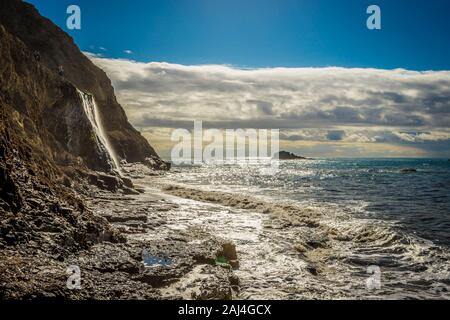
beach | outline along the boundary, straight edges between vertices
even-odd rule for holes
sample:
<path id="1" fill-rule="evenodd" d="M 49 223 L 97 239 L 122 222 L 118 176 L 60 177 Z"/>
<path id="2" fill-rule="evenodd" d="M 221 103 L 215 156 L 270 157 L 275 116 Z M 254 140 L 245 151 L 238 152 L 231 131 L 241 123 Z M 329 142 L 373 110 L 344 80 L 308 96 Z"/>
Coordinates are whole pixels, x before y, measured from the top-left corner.
<path id="1" fill-rule="evenodd" d="M 56 259 L 45 250 L 39 251 L 39 242 L 22 248 L 20 252 L 4 252 L 10 263 L 4 263 L 9 274 L 13 274 L 17 281 L 11 283 L 11 294 L 26 292 L 26 285 L 33 289 L 33 297 L 54 297 L 59 295 L 72 299 L 92 298 L 99 299 L 245 299 L 367 299 L 448 298 L 448 248 L 408 232 L 393 223 L 366 217 L 357 212 L 347 213 L 342 209 L 336 210 L 284 200 L 275 201 L 252 192 L 231 192 L 240 184 L 235 181 L 219 188 L 211 181 L 207 184 L 182 183 L 200 172 L 236 170 L 248 172 L 249 168 L 176 168 L 170 173 L 155 172 L 141 165 L 123 165 L 123 173 L 134 182 L 135 194 L 119 194 L 93 188 L 84 201 L 96 218 L 108 221 L 115 240 L 100 241 L 88 249 L 73 253 L 66 252 Z M 67 266 L 77 266 L 80 270 L 80 289 L 65 287 L 68 280 Z M 372 282 L 374 275 L 380 277 Z"/>

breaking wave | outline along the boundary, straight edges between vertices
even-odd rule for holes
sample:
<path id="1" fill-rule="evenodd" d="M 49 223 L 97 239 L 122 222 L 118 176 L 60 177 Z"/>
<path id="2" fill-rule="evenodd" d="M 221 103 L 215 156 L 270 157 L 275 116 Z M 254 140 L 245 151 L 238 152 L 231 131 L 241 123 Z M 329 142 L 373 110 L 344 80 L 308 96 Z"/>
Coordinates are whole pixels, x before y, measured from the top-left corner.
<path id="1" fill-rule="evenodd" d="M 367 203 L 360 204 L 351 210 L 342 210 L 343 207 L 323 206 L 312 203 L 276 199 L 242 192 L 227 192 L 220 190 L 212 190 L 211 185 L 195 186 L 174 182 L 173 177 L 161 180 L 161 187 L 164 193 L 177 197 L 203 203 L 209 203 L 220 208 L 230 208 L 232 215 L 223 217 L 217 222 L 221 226 L 217 232 L 227 234 L 227 223 L 224 219 L 236 219 L 236 215 L 259 215 L 262 229 L 252 231 L 258 234 L 254 242 L 236 240 L 241 256 L 240 260 L 248 260 L 238 272 L 244 284 L 241 298 L 270 298 L 274 299 L 331 298 L 450 298 L 448 292 L 450 288 L 448 260 L 450 256 L 448 249 L 416 235 L 394 221 L 386 221 L 355 213 L 366 209 Z M 371 265 L 381 269 L 381 287 L 375 291 L 367 289 L 367 281 Z M 212 222 L 208 220 L 202 227 L 206 227 Z M 238 228 L 235 223 L 232 228 Z"/>

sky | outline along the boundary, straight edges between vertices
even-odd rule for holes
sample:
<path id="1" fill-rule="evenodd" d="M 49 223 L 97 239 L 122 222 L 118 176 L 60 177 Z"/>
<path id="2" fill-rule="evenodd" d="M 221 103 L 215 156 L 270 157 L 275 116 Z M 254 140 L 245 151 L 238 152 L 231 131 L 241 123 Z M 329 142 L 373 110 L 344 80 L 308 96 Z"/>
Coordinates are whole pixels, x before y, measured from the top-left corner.
<path id="1" fill-rule="evenodd" d="M 341 157 L 450 157 L 450 18 L 450 0 L 398 0 L 394 1 L 336 0 L 182 0 L 140 1 L 30 0 L 44 16 L 49 18 L 72 36 L 79 47 L 98 65 L 104 69 L 112 80 L 119 101 L 126 111 L 131 123 L 143 133 L 166 159 L 171 149 L 170 130 L 189 125 L 194 120 L 203 120 L 207 126 L 221 128 L 277 128 L 281 130 L 281 147 L 309 156 Z M 81 9 L 81 30 L 68 30 L 66 26 L 66 7 L 76 3 Z M 370 30 L 366 27 L 367 7 L 376 3 L 381 9 L 381 30 Z"/>
<path id="2" fill-rule="evenodd" d="M 228 64 L 243 67 L 316 67 L 336 66 L 347 67 L 402 68 L 416 70 L 450 70 L 450 43 L 449 39 L 450 21 L 450 2 L 446 0 L 342 0 L 160 0 L 136 0 L 132 1 L 118 0 L 30 0 L 44 16 L 48 17 L 71 35 L 82 50 L 99 53 L 105 53 L 101 48 L 107 49 L 108 57 L 127 58 L 143 62 L 154 61 L 191 65 L 200 64 Z M 369 4 L 378 4 L 382 12 L 382 30 L 372 32 L 366 28 L 366 10 Z M 67 30 L 66 25 L 66 8 L 71 4 L 78 4 L 82 13 L 82 30 Z M 134 51 L 132 55 L 126 54 L 124 50 Z"/>

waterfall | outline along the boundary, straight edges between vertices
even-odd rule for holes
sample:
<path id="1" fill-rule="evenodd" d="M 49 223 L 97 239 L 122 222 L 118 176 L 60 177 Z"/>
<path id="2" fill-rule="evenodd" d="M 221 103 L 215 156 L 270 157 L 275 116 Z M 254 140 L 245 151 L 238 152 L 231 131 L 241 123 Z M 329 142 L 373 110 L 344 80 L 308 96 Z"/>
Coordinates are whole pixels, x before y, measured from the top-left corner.
<path id="1" fill-rule="evenodd" d="M 117 171 L 120 175 L 120 168 L 118 158 L 114 151 L 104 130 L 98 110 L 98 108 L 94 97 L 90 94 L 81 91 L 77 89 L 82 101 L 84 111 L 87 117 L 90 122 L 95 133 L 95 138 L 97 145 L 99 149 L 107 158 L 107 160 L 113 169 Z"/>

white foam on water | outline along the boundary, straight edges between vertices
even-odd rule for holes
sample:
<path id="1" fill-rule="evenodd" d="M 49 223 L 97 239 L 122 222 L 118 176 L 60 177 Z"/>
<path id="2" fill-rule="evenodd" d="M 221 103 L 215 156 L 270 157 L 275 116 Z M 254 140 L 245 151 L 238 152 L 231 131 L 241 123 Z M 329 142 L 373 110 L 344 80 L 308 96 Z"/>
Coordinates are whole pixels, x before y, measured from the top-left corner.
<path id="1" fill-rule="evenodd" d="M 215 235 L 235 242 L 241 267 L 235 271 L 241 282 L 240 299 L 287 299 L 324 298 L 328 299 L 359 298 L 375 299 L 397 297 L 448 298 L 448 262 L 448 252 L 428 241 L 402 231 L 393 222 L 366 218 L 362 214 L 367 206 L 367 201 L 345 200 L 346 206 L 336 204 L 318 205 L 308 200 L 288 202 L 271 201 L 270 197 L 255 197 L 239 189 L 240 193 L 216 191 L 209 185 L 192 187 L 179 183 L 174 183 L 172 178 L 161 178 L 164 192 L 168 192 L 170 200 L 178 204 L 178 208 L 167 212 L 167 216 L 172 216 L 167 225 L 183 225 L 183 231 L 193 225 L 200 226 Z M 367 287 L 367 268 L 370 264 L 381 267 L 383 288 L 373 293 Z M 318 222 L 318 226 L 307 227 L 301 224 L 277 225 L 278 219 L 294 219 L 301 214 L 306 219 Z M 316 249 L 308 246 L 308 241 L 317 239 L 321 245 Z M 311 273 L 315 268 L 318 274 Z M 272 214 L 263 214 L 266 210 Z"/>

